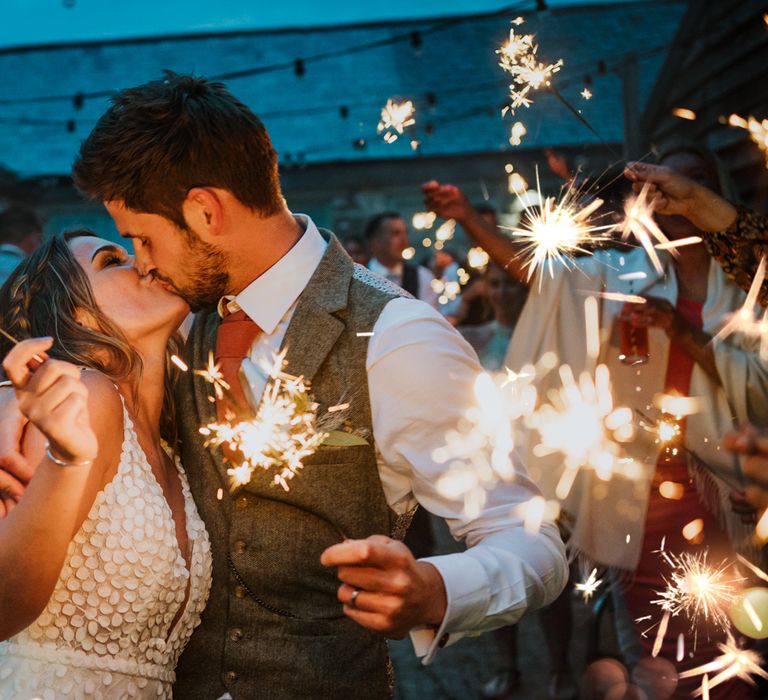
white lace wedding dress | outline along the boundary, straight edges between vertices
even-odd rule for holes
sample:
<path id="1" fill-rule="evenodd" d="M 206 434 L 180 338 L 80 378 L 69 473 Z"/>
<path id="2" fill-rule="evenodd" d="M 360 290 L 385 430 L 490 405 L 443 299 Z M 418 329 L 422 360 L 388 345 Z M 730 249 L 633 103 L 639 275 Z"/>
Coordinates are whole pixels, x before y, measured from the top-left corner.
<path id="1" fill-rule="evenodd" d="M 180 549 L 171 510 L 138 442 L 132 422 L 124 408 L 124 440 L 117 475 L 98 495 L 84 523 L 70 544 L 61 574 L 46 608 L 33 624 L 0 646 L 0 700 L 79 699 L 170 698 L 176 663 L 207 601 L 211 579 L 211 557 L 208 536 L 193 501 L 184 472 L 178 463 L 185 504 L 186 526 L 191 555 L 188 569 Z"/>

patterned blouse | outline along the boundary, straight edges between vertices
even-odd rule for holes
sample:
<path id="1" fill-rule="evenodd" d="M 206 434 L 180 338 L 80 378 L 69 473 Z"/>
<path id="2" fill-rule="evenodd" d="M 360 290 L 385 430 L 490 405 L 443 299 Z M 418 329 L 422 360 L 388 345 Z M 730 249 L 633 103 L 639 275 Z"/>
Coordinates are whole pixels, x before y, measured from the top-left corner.
<path id="1" fill-rule="evenodd" d="M 768 255 L 768 216 L 737 205 L 737 217 L 726 231 L 708 233 L 703 238 L 709 252 L 719 263 L 729 278 L 746 291 L 750 288 L 758 265 L 763 256 Z M 768 308 L 768 278 L 763 283 L 758 296 L 758 303 Z"/>

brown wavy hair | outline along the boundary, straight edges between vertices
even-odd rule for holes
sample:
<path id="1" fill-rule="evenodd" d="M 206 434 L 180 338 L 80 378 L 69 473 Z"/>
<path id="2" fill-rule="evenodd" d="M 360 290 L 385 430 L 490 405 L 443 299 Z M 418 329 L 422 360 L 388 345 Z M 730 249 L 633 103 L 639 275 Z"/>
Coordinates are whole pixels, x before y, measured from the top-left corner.
<path id="1" fill-rule="evenodd" d="M 86 236 L 96 237 L 95 233 L 87 229 L 80 229 L 47 239 L 32 255 L 20 263 L 0 289 L 0 327 L 18 340 L 48 336 L 55 340 L 48 356 L 102 372 L 116 383 L 141 374 L 143 365 L 140 355 L 132 346 L 124 334 L 99 308 L 86 273 L 69 248 L 68 242 L 75 238 Z M 177 371 L 174 364 L 167 360 L 165 397 L 161 421 L 161 433 L 172 446 L 176 443 L 175 416 L 172 397 Z M 0 357 L 4 357 L 12 346 L 11 341 L 0 335 Z M 167 356 L 181 348 L 180 338 L 176 336 L 170 340 Z M 92 319 L 94 327 L 87 327 L 78 322 L 78 315 L 84 312 Z"/>

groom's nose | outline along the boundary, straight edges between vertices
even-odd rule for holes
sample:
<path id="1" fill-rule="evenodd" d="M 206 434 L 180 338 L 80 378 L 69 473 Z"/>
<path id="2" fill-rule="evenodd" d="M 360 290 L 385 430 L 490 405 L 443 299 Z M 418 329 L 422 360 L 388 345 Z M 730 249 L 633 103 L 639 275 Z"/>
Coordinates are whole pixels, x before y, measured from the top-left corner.
<path id="1" fill-rule="evenodd" d="M 151 273 L 155 268 L 149 256 L 137 247 L 135 247 L 134 260 L 134 266 L 142 277 Z"/>

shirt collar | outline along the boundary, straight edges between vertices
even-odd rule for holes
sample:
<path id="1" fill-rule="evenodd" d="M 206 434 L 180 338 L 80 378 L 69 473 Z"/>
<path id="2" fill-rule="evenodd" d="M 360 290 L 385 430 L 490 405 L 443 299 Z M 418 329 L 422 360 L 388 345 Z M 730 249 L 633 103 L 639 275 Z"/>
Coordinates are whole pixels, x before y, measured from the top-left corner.
<path id="1" fill-rule="evenodd" d="M 231 313 L 241 308 L 268 336 L 273 333 L 281 320 L 291 308 L 307 285 L 323 257 L 327 244 L 312 220 L 307 215 L 297 214 L 293 216 L 304 230 L 303 234 L 291 249 L 270 268 L 252 282 L 239 295 L 222 297 L 219 302 L 220 315 L 225 304 Z"/>

